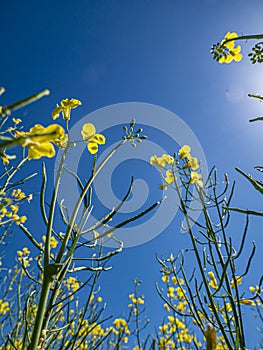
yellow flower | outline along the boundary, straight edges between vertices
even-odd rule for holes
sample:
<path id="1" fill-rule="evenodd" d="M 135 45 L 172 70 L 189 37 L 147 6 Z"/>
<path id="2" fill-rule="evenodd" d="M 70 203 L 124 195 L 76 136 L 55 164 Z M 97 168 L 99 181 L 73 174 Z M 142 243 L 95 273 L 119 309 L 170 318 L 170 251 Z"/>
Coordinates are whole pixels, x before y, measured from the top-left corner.
<path id="1" fill-rule="evenodd" d="M 242 282 L 242 277 L 240 276 L 235 276 L 235 280 L 234 282 L 234 279 L 231 280 L 231 287 L 234 288 L 235 288 L 235 283 L 236 280 L 236 284 L 237 286 L 241 284 Z"/>
<path id="2" fill-rule="evenodd" d="M 221 45 L 226 48 L 222 56 L 219 60 L 220 63 L 230 63 L 234 60 L 236 61 L 240 61 L 242 58 L 242 54 L 240 53 L 241 47 L 239 46 L 235 47 L 235 43 L 234 40 L 233 40 L 229 42 L 225 43 L 226 40 L 233 39 L 238 37 L 238 34 L 234 32 L 232 33 L 228 32 L 225 37 L 221 42 Z"/>
<path id="3" fill-rule="evenodd" d="M 170 297 L 174 297 L 174 287 L 168 287 L 168 291 L 167 296 Z"/>
<path id="4" fill-rule="evenodd" d="M 58 241 L 52 236 L 51 235 L 50 242 L 50 248 L 56 248 L 58 244 Z M 42 236 L 42 239 L 45 244 L 46 241 L 46 236 Z"/>
<path id="5" fill-rule="evenodd" d="M 73 109 L 77 107 L 82 104 L 81 101 L 80 101 L 76 99 L 70 99 L 70 100 L 67 98 L 61 101 L 61 106 L 57 105 L 57 107 L 53 110 L 52 115 L 53 120 L 57 119 L 59 117 L 60 113 L 62 113 L 64 120 L 69 120 L 70 118 L 71 109 Z"/>
<path id="6" fill-rule="evenodd" d="M 127 327 L 127 323 L 126 320 L 125 320 L 122 318 L 117 318 L 119 319 L 115 319 L 113 323 L 114 326 L 119 329 L 121 328 L 125 328 Z"/>
<path id="7" fill-rule="evenodd" d="M 165 160 L 163 159 L 161 158 L 163 157 L 158 157 L 155 155 L 153 155 L 150 159 L 150 165 L 155 166 L 161 167 L 161 168 L 165 166 L 166 164 Z"/>
<path id="8" fill-rule="evenodd" d="M 14 214 L 16 214 L 17 213 L 19 209 L 18 206 L 14 205 L 10 205 L 10 207 Z"/>
<path id="9" fill-rule="evenodd" d="M 170 170 L 167 170 L 166 172 L 166 176 L 164 180 L 165 180 L 165 182 L 169 185 L 174 182 L 175 182 L 175 178 L 176 178 L 174 173 Z"/>
<path id="10" fill-rule="evenodd" d="M 26 198 L 26 197 L 25 193 L 20 190 L 22 189 L 16 189 L 12 191 L 12 197 L 14 197 L 19 200 L 21 200 L 25 198 Z"/>
<path id="11" fill-rule="evenodd" d="M 198 173 L 194 171 L 191 171 L 191 178 L 189 182 L 189 184 L 192 184 L 196 183 L 201 187 L 203 187 L 203 183 L 201 179 L 200 181 L 201 177 L 201 174 Z"/>
<path id="12" fill-rule="evenodd" d="M 169 275 L 165 274 L 162 276 L 162 278 L 163 282 L 168 283 L 169 281 Z"/>
<path id="13" fill-rule="evenodd" d="M 187 163 L 184 167 L 184 169 L 190 168 L 194 170 L 197 170 L 199 167 L 199 163 L 197 158 L 193 157 L 189 154 L 185 157 L 189 160 L 188 161 Z"/>
<path id="14" fill-rule="evenodd" d="M 13 120 L 14 124 L 18 124 L 22 122 L 22 120 L 18 118 L 12 118 L 12 122 Z"/>
<path id="15" fill-rule="evenodd" d="M 24 255 L 29 255 L 30 253 L 29 249 L 26 247 L 25 246 L 22 250 Z"/>
<path id="16" fill-rule="evenodd" d="M 101 134 L 96 134 L 96 130 L 95 126 L 91 123 L 87 123 L 83 125 L 81 133 L 84 141 L 88 142 L 87 147 L 88 149 L 91 154 L 96 154 L 98 151 L 98 145 L 101 144 L 105 144 L 106 138 Z"/>
<path id="17" fill-rule="evenodd" d="M 46 156 L 50 158 L 55 155 L 54 145 L 50 142 L 54 142 L 60 139 L 63 139 L 64 135 L 64 129 L 60 125 L 56 124 L 52 124 L 47 127 L 46 128 L 39 124 L 37 124 L 32 128 L 31 128 L 29 132 L 23 133 L 18 133 L 18 136 L 22 136 L 27 137 L 22 140 L 18 142 L 22 147 L 28 148 L 28 159 L 38 159 L 42 157 Z"/>
<path id="18" fill-rule="evenodd" d="M 155 166 L 161 167 L 162 168 L 166 166 L 168 164 L 170 165 L 174 163 L 174 158 L 171 156 L 167 154 L 164 154 L 160 157 L 155 156 L 157 155 L 153 155 L 150 159 L 150 165 Z"/>
<path id="19" fill-rule="evenodd" d="M 167 324 L 163 324 L 165 325 L 159 326 L 159 331 L 162 333 L 166 333 L 166 335 L 169 331 L 169 326 Z"/>
<path id="20" fill-rule="evenodd" d="M 234 44 L 234 40 L 226 43 L 224 43 L 226 40 L 233 39 L 238 37 L 238 34 L 234 32 L 232 33 L 228 32 L 225 36 L 223 40 L 221 41 L 221 45 L 222 44 L 230 49 L 230 50 L 234 48 L 235 42 Z"/>
<path id="21" fill-rule="evenodd" d="M 164 178 L 165 184 L 159 185 L 158 187 L 162 190 L 167 187 L 174 182 L 175 182 L 176 177 L 173 171 L 169 170 L 167 170 L 166 173 L 166 177 Z"/>
<path id="22" fill-rule="evenodd" d="M 9 303 L 8 302 L 4 302 L 1 298 L 0 301 L 0 314 L 4 315 L 10 310 L 9 305 Z"/>
<path id="23" fill-rule="evenodd" d="M 173 163 L 174 165 L 174 158 L 171 156 L 167 154 L 163 154 L 161 158 L 166 162 L 166 164 L 172 165 Z"/>
<path id="24" fill-rule="evenodd" d="M 178 153 L 181 159 L 188 157 L 190 153 L 191 149 L 191 147 L 187 145 L 184 145 L 179 151 Z"/>
<path id="25" fill-rule="evenodd" d="M 24 214 L 24 216 L 22 216 L 16 220 L 16 224 L 18 225 L 22 223 L 26 223 L 24 222 L 28 219 L 27 218 Z"/>
<path id="26" fill-rule="evenodd" d="M 186 295 L 185 297 L 186 292 L 185 289 L 181 288 L 182 287 L 178 287 L 176 288 L 177 298 L 182 299 L 186 299 Z"/>
<path id="27" fill-rule="evenodd" d="M 209 286 L 214 289 L 217 290 L 218 288 L 217 280 L 216 279 L 213 272 L 211 271 L 209 272 L 208 273 L 208 274 L 210 278 Z"/>
<path id="28" fill-rule="evenodd" d="M 242 59 L 242 54 L 240 52 L 241 48 L 240 46 L 236 46 L 238 47 L 232 49 L 228 51 L 226 55 L 222 56 L 219 60 L 220 63 L 230 63 L 234 60 L 238 62 L 239 61 Z"/>
<path id="29" fill-rule="evenodd" d="M 79 288 L 79 283 L 76 278 L 72 277 L 68 277 L 67 280 L 67 287 L 69 291 L 70 289 L 74 292 L 78 290 Z"/>

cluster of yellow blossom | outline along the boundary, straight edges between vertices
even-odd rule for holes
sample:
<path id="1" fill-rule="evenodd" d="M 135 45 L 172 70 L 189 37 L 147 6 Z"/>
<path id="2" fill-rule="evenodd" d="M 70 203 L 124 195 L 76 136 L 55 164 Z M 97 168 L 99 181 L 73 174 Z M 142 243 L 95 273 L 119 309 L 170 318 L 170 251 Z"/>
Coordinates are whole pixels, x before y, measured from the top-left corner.
<path id="1" fill-rule="evenodd" d="M 136 298 L 134 295 L 135 294 L 131 294 L 130 293 L 129 298 L 131 301 L 131 302 L 128 306 L 128 308 L 133 309 L 133 311 L 134 315 L 138 315 L 139 311 L 138 307 L 139 305 L 143 305 L 144 303 L 144 298 L 143 294 L 141 297 Z"/>
<path id="2" fill-rule="evenodd" d="M 184 349 L 188 348 L 190 343 L 194 343 L 197 346 L 202 346 L 202 344 L 197 341 L 196 335 L 191 334 L 185 323 L 181 320 L 176 317 L 172 316 L 168 316 L 168 322 L 159 327 L 159 331 L 161 335 L 159 338 L 159 349 L 169 350 L 170 349 L 177 349 L 177 345 L 180 344 L 180 349 Z M 187 344 L 187 347 L 182 346 Z"/>
<path id="3" fill-rule="evenodd" d="M 74 292 L 78 290 L 80 286 L 79 283 L 75 277 L 68 277 L 67 280 L 67 286 L 68 290 L 72 290 Z"/>
<path id="4" fill-rule="evenodd" d="M 22 199 L 27 199 L 29 202 L 32 198 L 31 194 L 27 196 L 25 194 L 21 189 L 15 189 L 14 191 L 13 189 L 11 196 L 13 198 L 5 198 L 1 199 L 0 208 L 0 225 L 3 225 L 8 222 L 12 221 L 16 223 L 18 225 L 25 222 L 28 218 L 24 215 L 20 216 L 18 214 L 20 201 L 24 200 Z M 16 204 L 11 204 L 14 203 Z"/>
<path id="5" fill-rule="evenodd" d="M 212 46 L 212 48 L 211 52 L 213 55 L 215 60 L 219 61 L 221 63 L 230 63 L 234 60 L 239 62 L 242 58 L 242 54 L 240 53 L 241 47 L 239 46 L 235 47 L 235 38 L 238 38 L 238 34 L 234 32 L 230 33 L 229 31 L 225 36 L 221 43 L 216 43 L 218 44 Z"/>
<path id="6" fill-rule="evenodd" d="M 183 287 L 184 283 L 184 280 L 175 276 L 170 277 L 168 274 L 163 274 L 162 279 L 167 285 L 167 296 L 169 299 L 170 303 L 173 307 L 175 309 L 181 312 L 186 311 L 187 305 L 188 304 L 186 298 L 186 291 Z M 170 312 L 169 304 L 165 303 L 164 306 L 167 312 Z"/>
<path id="7" fill-rule="evenodd" d="M 203 183 L 201 179 L 201 174 L 195 171 L 199 169 L 199 163 L 197 159 L 190 154 L 191 150 L 190 146 L 184 145 L 178 152 L 178 158 L 176 155 L 172 156 L 168 154 L 164 154 L 160 157 L 153 155 L 150 159 L 150 165 L 165 169 L 165 176 L 161 175 L 165 183 L 159 186 L 160 189 L 164 189 L 170 185 L 176 182 L 177 176 L 176 178 L 176 173 L 183 169 L 184 170 L 189 169 L 190 171 L 188 183 L 191 184 L 197 183 L 201 187 L 203 187 Z M 180 167 L 180 160 L 184 159 L 184 163 L 182 167 Z M 169 167 L 167 170 L 167 165 Z"/>
<path id="8" fill-rule="evenodd" d="M 235 43 L 234 40 L 226 42 L 228 40 L 233 39 L 238 37 L 237 33 L 233 32 L 233 33 L 228 32 L 225 36 L 221 43 L 226 50 L 225 50 L 223 55 L 219 60 L 220 63 L 230 63 L 234 60 L 236 61 L 240 61 L 242 58 L 242 54 L 240 53 L 241 47 L 239 46 L 235 47 Z"/>
<path id="9" fill-rule="evenodd" d="M 32 261 L 32 259 L 33 258 L 29 257 L 30 253 L 29 249 L 26 247 L 24 247 L 21 251 L 17 251 L 18 259 L 19 262 L 21 263 L 23 270 L 30 266 L 30 261 Z M 23 272 L 24 274 L 24 271 Z"/>
<path id="10" fill-rule="evenodd" d="M 50 248 L 56 248 L 58 244 L 58 242 L 53 235 L 52 237 L 51 235 L 50 242 Z M 46 240 L 46 236 L 42 236 L 42 240 L 45 244 Z"/>
<path id="11" fill-rule="evenodd" d="M 14 124 L 14 126 L 12 126 L 8 127 L 6 131 L 2 130 L 1 129 L 1 134 L 3 135 L 7 133 L 11 134 L 11 136 L 13 136 L 13 132 L 15 132 L 19 130 L 19 129 L 17 126 L 18 124 L 22 122 L 22 120 L 18 118 L 12 118 L 12 120 Z M 16 159 L 16 155 L 10 155 L 6 154 L 4 150 L 2 149 L 0 153 L 0 156 L 2 160 L 3 164 L 4 165 L 10 164 L 9 163 L 9 161 L 13 159 Z M 2 109 L 2 108 L 0 105 L 0 114 Z"/>
<path id="12" fill-rule="evenodd" d="M 179 319 L 174 316 L 168 315 L 168 322 L 161 324 L 163 325 L 158 328 L 162 335 L 159 340 L 159 348 L 167 350 L 176 348 L 177 343 L 174 342 L 175 336 L 180 345 L 184 342 L 188 344 L 192 342 L 198 346 L 203 345 L 197 341 L 196 335 L 190 334 L 186 325 L 184 322 L 184 317 Z M 170 302 L 163 305 L 165 309 L 168 313 L 171 313 L 171 306 L 174 312 L 184 313 L 187 313 L 187 315 L 191 315 L 191 311 L 187 307 L 188 303 L 187 290 L 182 287 L 186 284 L 183 279 L 171 274 L 171 272 L 165 271 L 162 276 L 162 281 L 167 285 L 167 296 Z M 212 326 L 204 332 L 204 340 L 207 344 L 208 349 L 208 345 L 212 342 L 214 346 L 210 349 L 219 350 L 227 349 L 224 337 L 220 333 L 216 335 L 215 330 Z M 232 307 L 230 303 L 224 302 L 224 304 L 220 309 L 219 305 L 216 305 L 218 312 L 225 322 L 231 322 Z M 218 282 L 213 272 L 209 270 L 208 274 L 209 278 L 208 284 L 213 290 L 218 290 Z M 232 288 L 234 288 L 242 283 L 242 276 L 236 276 L 232 279 L 231 284 Z M 240 299 L 239 304 L 256 305 L 256 301 L 249 299 Z M 198 317 L 203 320 L 204 323 L 208 321 L 207 316 L 202 312 L 198 310 Z M 249 287 L 252 293 L 260 289 L 257 287 Z M 194 325 L 198 324 L 193 318 L 192 321 Z M 211 309 L 210 305 L 207 306 Z"/>
<path id="13" fill-rule="evenodd" d="M 128 343 L 128 334 L 129 336 L 131 332 L 128 326 L 128 324 L 126 320 L 122 318 L 116 318 L 113 323 L 114 327 L 111 327 L 110 329 L 112 333 L 119 337 L 120 335 L 121 337 L 121 341 L 125 343 Z"/>
<path id="14" fill-rule="evenodd" d="M 5 315 L 10 309 L 9 304 L 7 301 L 2 301 L 4 300 L 0 299 L 0 313 L 1 315 Z"/>
<path id="15" fill-rule="evenodd" d="M 42 157 L 46 157 L 51 158 L 55 156 L 55 152 L 54 145 L 55 145 L 61 148 L 66 148 L 69 138 L 69 137 L 61 126 L 57 124 L 52 124 L 46 127 L 39 124 L 34 125 L 28 132 L 22 131 L 15 126 L 23 121 L 17 118 L 13 118 L 14 126 L 8 129 L 14 139 L 13 143 L 21 146 L 27 148 L 28 152 L 28 159 L 38 159 Z M 83 140 L 87 143 L 88 150 L 92 154 L 98 153 L 98 145 L 105 144 L 106 138 L 100 134 L 96 134 L 96 130 L 94 125 L 90 123 L 83 124 L 82 133 Z M 81 105 L 81 101 L 74 99 L 63 99 L 60 104 L 56 106 L 52 113 L 52 117 L 54 120 L 58 118 L 61 112 L 64 119 L 67 123 L 67 131 L 68 129 L 68 121 L 70 120 L 71 110 Z M 9 156 L 3 152 L 0 152 L 1 159 L 5 165 L 9 163 L 9 159 L 15 158 L 15 156 Z"/>
<path id="16" fill-rule="evenodd" d="M 87 319 L 81 320 L 83 319 L 78 319 L 77 325 L 73 320 L 70 324 L 71 328 L 68 330 L 68 334 L 75 336 L 76 332 L 76 328 L 79 327 L 78 334 L 78 339 L 75 345 L 74 349 L 83 349 L 87 350 L 91 348 L 90 342 L 98 340 L 108 335 L 107 331 L 105 332 L 101 325 L 95 322 L 91 323 L 89 323 Z M 68 346 L 67 340 L 64 344 L 64 346 Z"/>
<path id="17" fill-rule="evenodd" d="M 193 342 L 199 346 L 202 344 L 198 342 L 195 335 L 190 334 L 188 328 L 187 328 L 183 318 L 181 320 L 172 316 L 168 316 L 169 322 L 162 325 L 159 329 L 163 336 L 160 338 L 159 343 L 160 349 L 171 349 L 176 348 L 176 344 L 179 342 L 181 347 L 183 342 L 189 344 Z M 186 299 L 186 290 L 182 287 L 185 283 L 183 279 L 176 276 L 170 276 L 165 272 L 162 277 L 163 282 L 167 283 L 167 296 L 169 299 L 169 304 L 172 305 L 173 309 L 179 312 L 186 312 L 188 303 Z M 164 305 L 165 310 L 170 313 L 171 311 L 169 306 L 166 302 Z M 176 337 L 176 343 L 174 342 L 174 336 Z"/>

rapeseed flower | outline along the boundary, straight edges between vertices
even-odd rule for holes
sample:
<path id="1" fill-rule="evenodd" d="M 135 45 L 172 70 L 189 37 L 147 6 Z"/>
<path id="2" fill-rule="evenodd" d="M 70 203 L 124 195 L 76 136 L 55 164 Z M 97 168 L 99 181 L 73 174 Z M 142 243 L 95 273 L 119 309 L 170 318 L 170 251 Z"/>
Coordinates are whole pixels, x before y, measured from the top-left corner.
<path id="1" fill-rule="evenodd" d="M 52 142 L 58 141 L 64 138 L 64 129 L 60 125 L 56 124 L 52 124 L 47 127 L 43 127 L 40 123 L 31 128 L 29 132 L 18 132 L 16 136 L 18 137 L 22 136 L 23 138 L 17 142 L 19 145 L 28 149 L 28 159 L 38 159 L 45 156 L 50 158 L 55 156 L 55 150 Z"/>
<path id="2" fill-rule="evenodd" d="M 106 138 L 101 134 L 96 134 L 96 130 L 95 126 L 91 123 L 87 123 L 83 125 L 81 133 L 83 138 L 83 140 L 87 142 L 87 147 L 90 153 L 92 154 L 96 154 L 98 151 L 98 145 L 105 144 L 106 140 Z"/>
<path id="3" fill-rule="evenodd" d="M 230 63 L 234 60 L 236 61 L 240 61 L 242 58 L 242 54 L 240 53 L 241 47 L 239 46 L 235 47 L 235 41 L 230 39 L 238 38 L 238 34 L 234 32 L 232 33 L 228 32 L 225 36 L 223 40 L 221 42 L 221 46 L 222 46 L 224 50 L 220 59 L 219 60 L 220 63 Z M 225 43 L 226 40 L 232 40 L 230 41 Z"/>
<path id="4" fill-rule="evenodd" d="M 82 104 L 80 100 L 74 99 L 75 98 L 69 100 L 68 98 L 67 98 L 63 100 L 62 99 L 60 107 L 57 103 L 57 107 L 53 110 L 52 115 L 53 120 L 57 119 L 59 117 L 60 113 L 62 113 L 64 120 L 68 121 L 70 118 L 71 109 L 73 109 L 81 105 Z"/>
<path id="5" fill-rule="evenodd" d="M 191 178 L 189 182 L 189 184 L 193 184 L 196 183 L 201 187 L 203 187 L 203 183 L 201 179 L 202 176 L 200 176 L 202 175 L 194 171 L 191 171 L 191 175 L 190 173 Z"/>
<path id="6" fill-rule="evenodd" d="M 184 145 L 179 151 L 178 153 L 181 159 L 188 157 L 189 157 L 191 151 L 191 147 L 187 145 Z"/>

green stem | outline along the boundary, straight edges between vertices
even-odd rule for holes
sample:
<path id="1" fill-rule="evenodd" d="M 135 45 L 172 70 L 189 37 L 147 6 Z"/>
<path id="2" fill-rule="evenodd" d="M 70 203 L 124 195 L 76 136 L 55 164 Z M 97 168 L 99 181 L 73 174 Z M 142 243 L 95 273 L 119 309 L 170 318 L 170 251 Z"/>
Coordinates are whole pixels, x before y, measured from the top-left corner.
<path id="1" fill-rule="evenodd" d="M 222 45 L 226 44 L 228 42 L 242 40 L 254 40 L 263 39 L 263 34 L 259 34 L 257 35 L 247 35 L 241 36 L 234 38 L 228 39 L 223 42 Z"/>
<path id="2" fill-rule="evenodd" d="M 42 325 L 45 313 L 45 310 L 52 281 L 47 276 L 46 277 L 44 272 L 44 278 L 40 297 L 38 305 L 38 309 L 34 328 L 32 335 L 31 342 L 29 346 L 28 350 L 36 350 L 38 345 L 41 334 L 42 329 Z"/>
<path id="3" fill-rule="evenodd" d="M 224 338 L 229 349 L 233 349 L 232 348 L 231 344 L 228 338 L 223 325 L 218 314 L 218 311 L 215 304 L 214 299 L 211 292 L 209 287 L 207 281 L 198 250 L 196 243 L 196 239 L 192 230 L 191 226 L 185 205 L 180 192 L 177 181 L 175 181 L 177 195 L 178 195 L 182 209 L 183 214 L 184 214 L 187 226 L 187 229 L 190 234 L 190 236 L 193 248 L 196 258 L 200 273 L 201 273 L 202 279 L 209 299 L 212 311 L 214 315 Z M 203 205 L 203 211 L 205 207 Z"/>
<path id="4" fill-rule="evenodd" d="M 40 300 L 39 299 L 37 314 L 33 331 L 30 345 L 28 350 L 36 350 L 39 340 L 41 333 L 47 303 L 51 285 L 53 279 L 51 277 L 47 268 L 49 264 L 50 254 L 50 245 L 51 233 L 53 225 L 54 216 L 55 208 L 60 180 L 64 164 L 65 158 L 67 151 L 67 147 L 62 156 L 59 166 L 58 172 L 54 189 L 52 197 L 52 200 L 50 208 L 47 229 L 46 234 L 46 238 L 44 254 L 44 272 L 43 283 L 41 291 Z"/>
<path id="5" fill-rule="evenodd" d="M 120 146 L 122 146 L 126 141 L 127 140 L 123 140 L 107 155 L 94 172 L 93 175 L 87 183 L 84 188 L 76 204 L 69 224 L 63 241 L 59 251 L 56 259 L 56 263 L 60 263 L 66 247 L 71 233 L 76 221 L 77 217 L 81 204 L 85 198 L 86 194 L 89 189 L 95 178 L 106 163 L 114 154 Z M 70 258 L 71 253 L 67 255 L 66 260 L 66 262 L 68 258 Z"/>

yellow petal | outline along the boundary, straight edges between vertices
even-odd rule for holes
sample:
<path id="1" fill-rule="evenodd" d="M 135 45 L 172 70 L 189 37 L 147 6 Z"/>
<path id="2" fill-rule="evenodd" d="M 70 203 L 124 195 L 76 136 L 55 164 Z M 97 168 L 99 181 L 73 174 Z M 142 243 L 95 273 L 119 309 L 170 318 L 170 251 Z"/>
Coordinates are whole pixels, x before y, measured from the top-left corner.
<path id="1" fill-rule="evenodd" d="M 35 126 L 30 129 L 29 135 L 36 135 L 32 137 L 29 138 L 33 141 L 38 142 L 48 141 L 52 141 L 64 136 L 64 130 L 60 125 L 56 124 L 52 124 L 47 127 L 46 128 L 39 124 L 36 124 Z"/>
<path id="2" fill-rule="evenodd" d="M 234 56 L 230 54 L 231 55 L 227 55 L 227 57 L 226 57 L 224 62 L 227 63 L 231 63 L 233 60 Z"/>
<path id="3" fill-rule="evenodd" d="M 80 105 L 82 104 L 80 100 L 74 99 L 75 98 L 69 100 L 68 98 L 65 99 L 61 101 L 61 106 L 65 108 L 71 108 L 71 109 L 75 108 Z"/>
<path id="4" fill-rule="evenodd" d="M 238 62 L 239 61 L 242 59 L 242 54 L 239 53 L 237 54 L 233 57 L 234 60 Z"/>
<path id="5" fill-rule="evenodd" d="M 191 151 L 191 147 L 187 145 L 184 145 L 179 151 L 178 153 L 180 157 L 180 158 L 184 158 L 187 157 L 187 156 L 190 152 Z"/>
<path id="6" fill-rule="evenodd" d="M 41 142 L 43 143 L 38 143 L 29 145 L 28 148 L 28 159 L 38 159 L 45 156 L 49 158 L 54 157 L 55 155 L 55 151 L 53 145 L 49 142 Z"/>
<path id="7" fill-rule="evenodd" d="M 94 142 L 89 142 L 87 146 L 90 153 L 92 154 L 96 154 L 98 151 L 98 144 Z"/>
<path id="8" fill-rule="evenodd" d="M 52 116 L 53 120 L 57 119 L 59 116 L 60 112 L 62 112 L 63 108 L 61 106 L 57 106 L 52 112 Z"/>
<path id="9" fill-rule="evenodd" d="M 105 144 L 106 140 L 106 138 L 101 134 L 95 134 L 95 135 L 91 140 L 90 142 L 94 142 L 98 144 Z"/>
<path id="10" fill-rule="evenodd" d="M 92 137 L 94 137 L 96 133 L 96 129 L 94 125 L 91 123 L 87 123 L 83 125 L 81 133 L 83 138 L 85 141 L 89 141 Z"/>

